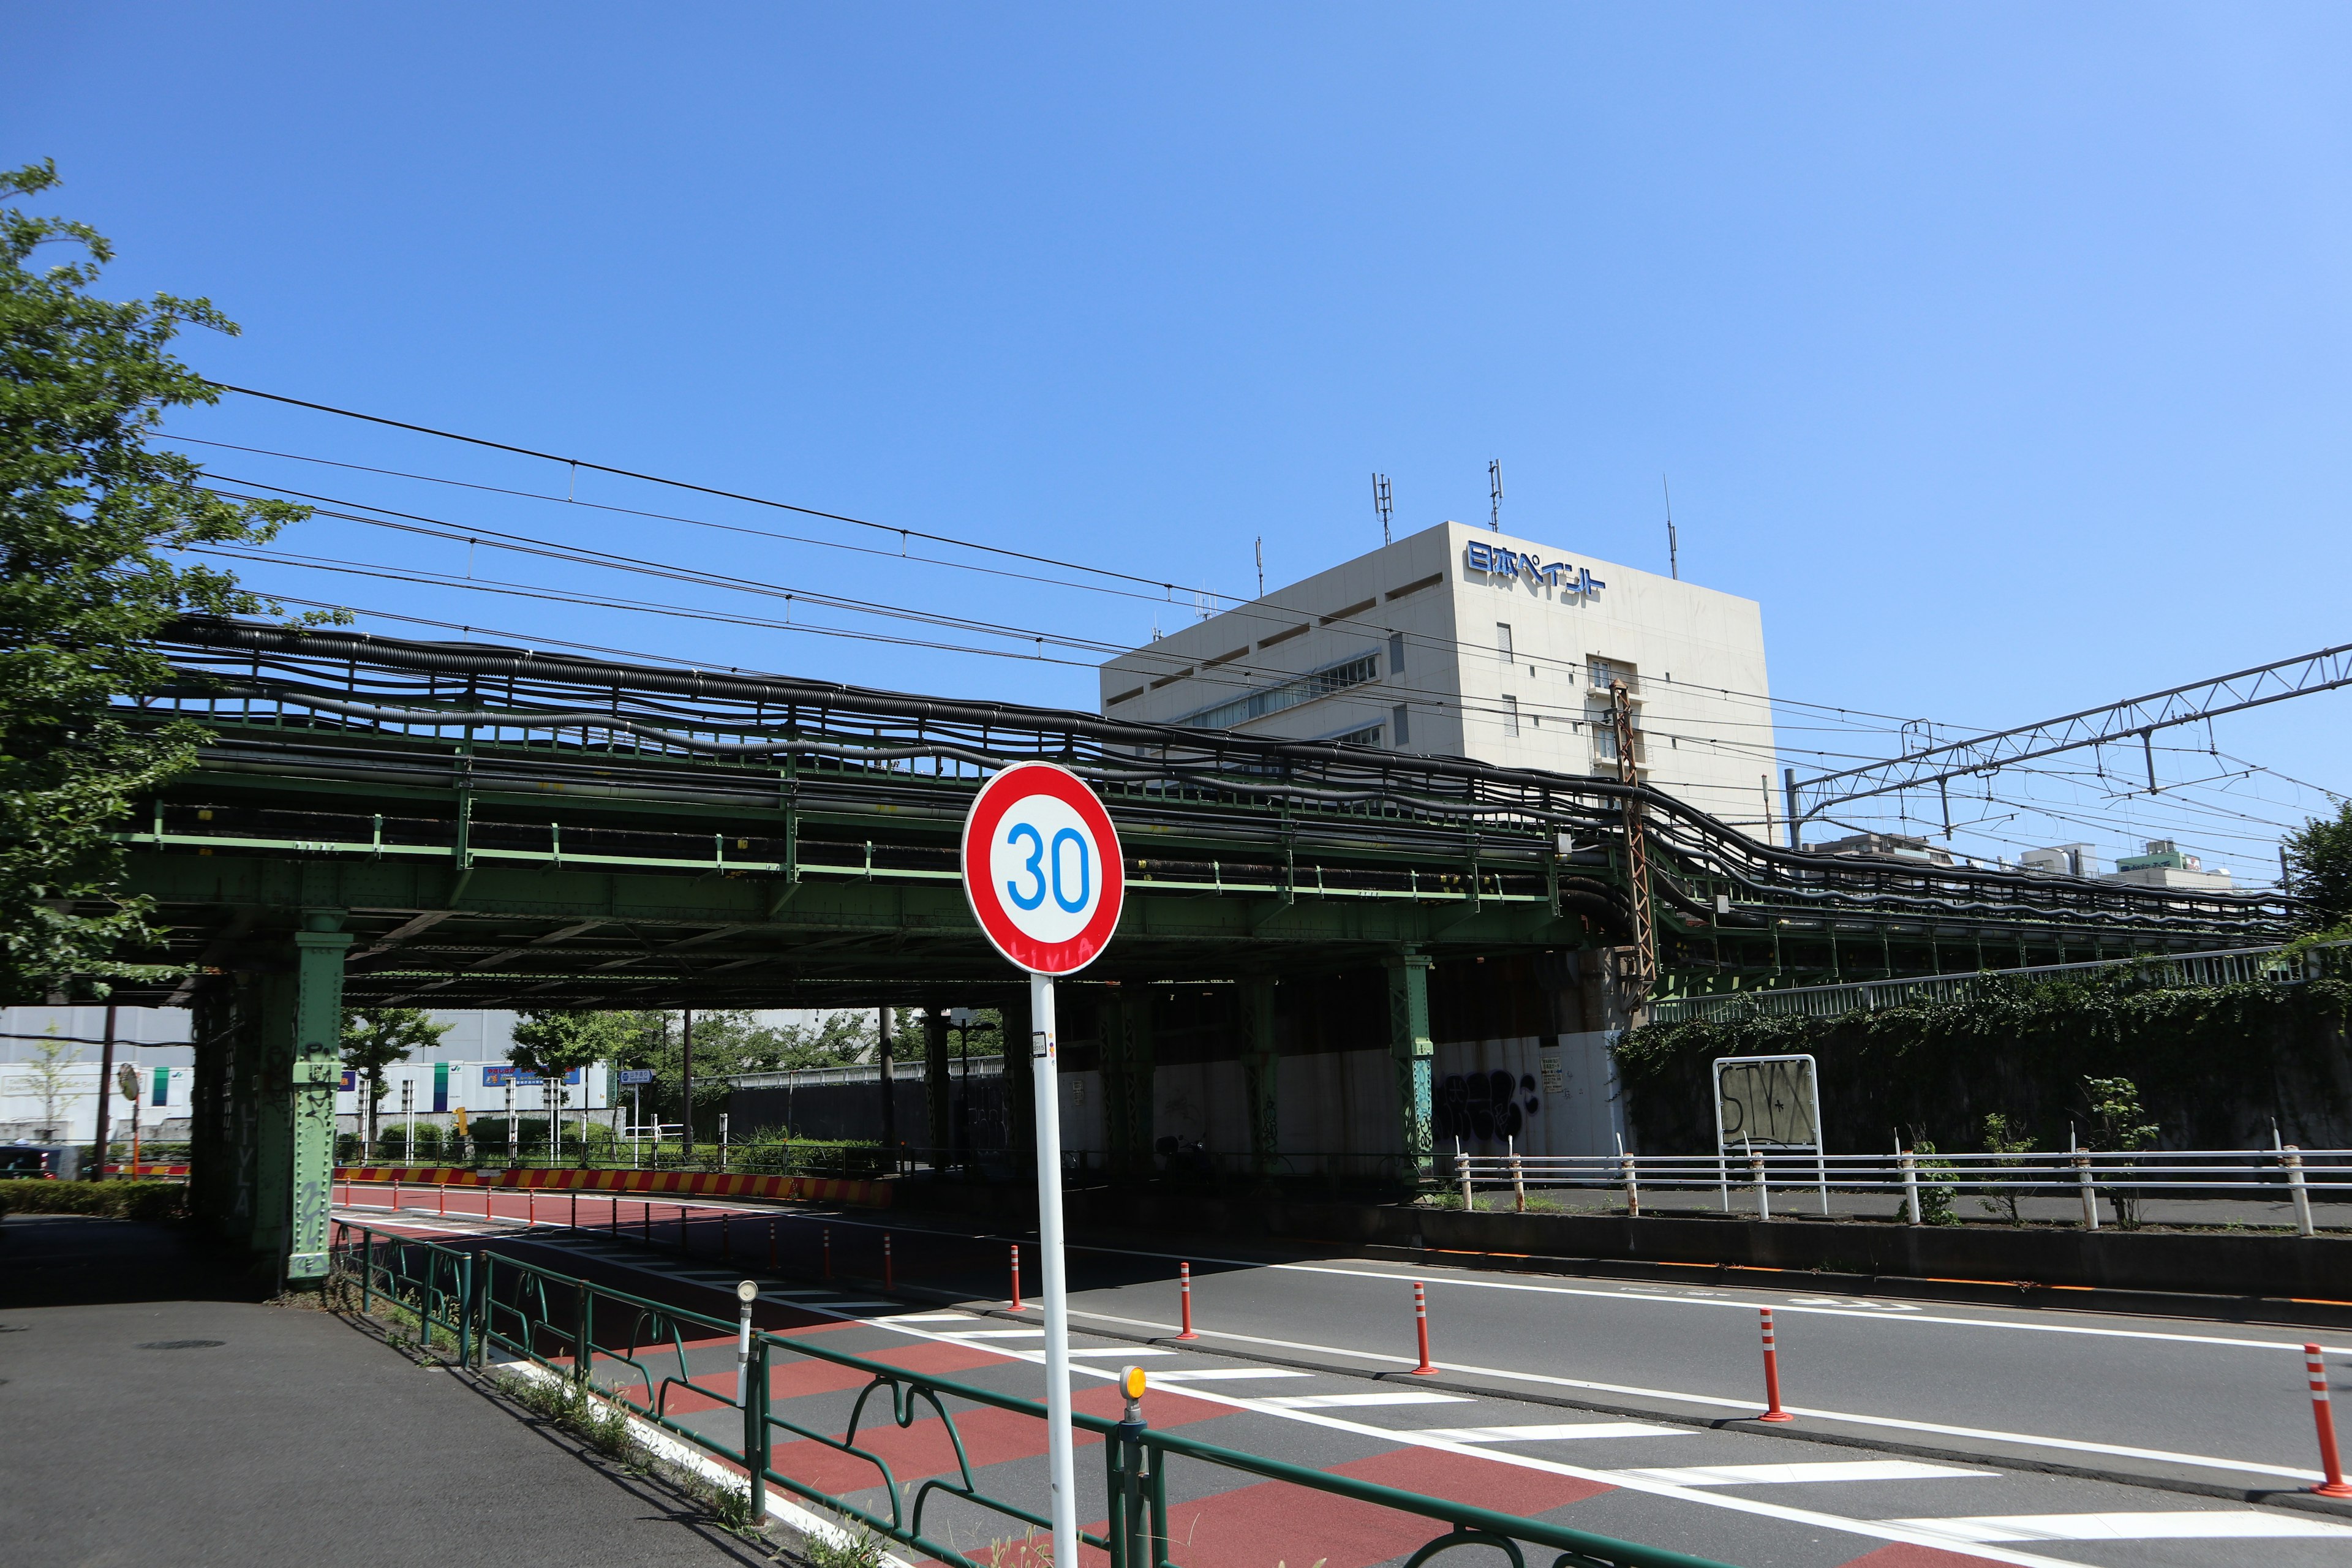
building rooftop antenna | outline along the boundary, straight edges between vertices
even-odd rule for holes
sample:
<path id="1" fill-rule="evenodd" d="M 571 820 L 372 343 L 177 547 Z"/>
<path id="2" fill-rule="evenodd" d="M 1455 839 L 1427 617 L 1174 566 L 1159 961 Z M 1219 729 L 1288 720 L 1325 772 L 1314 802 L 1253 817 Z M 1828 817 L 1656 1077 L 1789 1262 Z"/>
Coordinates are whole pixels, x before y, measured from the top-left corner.
<path id="1" fill-rule="evenodd" d="M 1490 482 L 1490 529 L 1499 533 L 1499 506 L 1504 494 L 1499 458 L 1490 458 L 1488 468 Z"/>
<path id="2" fill-rule="evenodd" d="M 1375 472 L 1372 477 L 1374 505 L 1381 524 L 1384 545 L 1391 542 L 1391 527 L 1392 512 L 1390 480 L 1383 475 Z"/>
<path id="3" fill-rule="evenodd" d="M 1664 495 L 1667 528 L 1669 536 L 1670 574 L 1675 580 L 1679 580 L 1678 559 L 1678 539 L 1671 510 L 1671 494 L 1666 476 L 1662 473 L 1662 490 Z"/>
<path id="4" fill-rule="evenodd" d="M 1258 596 L 1262 599 L 1265 594 L 1264 584 L 1263 539 L 1260 535 L 1255 541 L 1255 553 L 1258 593 Z"/>

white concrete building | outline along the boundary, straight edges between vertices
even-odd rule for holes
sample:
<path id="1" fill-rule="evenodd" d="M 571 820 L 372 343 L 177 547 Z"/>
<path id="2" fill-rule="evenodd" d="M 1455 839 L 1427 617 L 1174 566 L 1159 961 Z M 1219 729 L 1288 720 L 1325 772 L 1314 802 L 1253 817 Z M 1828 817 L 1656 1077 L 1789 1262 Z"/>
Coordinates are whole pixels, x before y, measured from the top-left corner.
<path id="1" fill-rule="evenodd" d="M 1761 828 L 1774 810 L 1774 738 L 1759 606 L 1755 601 L 1450 521 L 1175 632 L 1107 662 L 1099 671 L 1101 711 L 1110 718 L 1190 724 L 1293 739 L 1326 739 L 1572 773 L 1615 775 L 1617 746 L 1608 719 L 1610 682 L 1623 681 L 1633 698 L 1637 765 L 1644 779 L 1724 819 Z"/>

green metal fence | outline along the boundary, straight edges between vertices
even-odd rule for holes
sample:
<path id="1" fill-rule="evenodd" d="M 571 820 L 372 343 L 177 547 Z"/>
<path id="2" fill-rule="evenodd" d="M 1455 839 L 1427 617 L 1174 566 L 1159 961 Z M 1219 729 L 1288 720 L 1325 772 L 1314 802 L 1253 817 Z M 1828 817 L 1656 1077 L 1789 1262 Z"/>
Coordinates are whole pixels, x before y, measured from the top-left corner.
<path id="1" fill-rule="evenodd" d="M 1046 1421 L 1043 1404 L 760 1331 L 750 1334 L 738 1397 L 693 1380 L 688 1344 L 738 1339 L 739 1326 L 491 1252 L 468 1253 L 360 1225 L 339 1222 L 331 1252 L 334 1278 L 359 1291 L 363 1311 L 381 1299 L 449 1333 L 461 1365 L 512 1357 L 572 1381 L 748 1477 L 752 1519 L 764 1518 L 766 1488 L 774 1487 L 953 1568 L 991 1568 L 934 1532 L 926 1516 L 938 1498 L 958 1499 L 1020 1527 L 1050 1532 L 1046 1515 L 979 1486 L 957 1418 L 958 1408 L 979 1407 Z M 1074 1413 L 1073 1425 L 1103 1436 L 1108 1512 L 1104 1530 L 1080 1537 L 1109 1555 L 1111 1568 L 1182 1568 L 1170 1534 L 1169 1478 L 1181 1462 L 1278 1482 L 1425 1519 L 1444 1528 L 1411 1554 L 1406 1568 L 1463 1546 L 1497 1551 L 1511 1568 L 1527 1568 L 1526 1547 L 1554 1554 L 1548 1568 L 1726 1568 L 1712 1561 L 1340 1476 L 1150 1428 L 1131 1404 L 1128 1421 Z M 770 1408 L 772 1373 L 796 1360 L 826 1363 L 866 1378 L 840 1436 L 793 1421 Z M 779 1432 L 872 1466 L 877 1498 L 869 1508 L 773 1467 Z M 860 1444 L 860 1432 L 910 1426 L 927 1411 L 939 1419 L 954 1456 L 954 1469 L 902 1485 L 887 1458 Z M 683 1421 L 671 1406 L 682 1391 L 736 1413 L 724 1441 Z"/>

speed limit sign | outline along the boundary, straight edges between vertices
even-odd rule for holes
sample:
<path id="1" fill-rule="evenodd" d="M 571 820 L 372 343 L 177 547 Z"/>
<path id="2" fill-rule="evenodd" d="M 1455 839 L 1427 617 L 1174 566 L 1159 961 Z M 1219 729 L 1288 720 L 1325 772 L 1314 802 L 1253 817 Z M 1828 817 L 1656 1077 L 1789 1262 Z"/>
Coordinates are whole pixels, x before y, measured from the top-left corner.
<path id="1" fill-rule="evenodd" d="M 1034 974 L 1066 976 L 1083 969 L 1101 952 L 1119 921 L 1124 892 L 1123 861 L 1116 829 L 1098 799 L 1085 783 L 1063 767 L 1045 763 L 1020 763 L 995 774 L 979 792 L 968 814 L 962 842 L 963 882 L 974 915 L 992 943 L 1011 962 Z"/>
<path id="2" fill-rule="evenodd" d="M 1063 1242 L 1058 1083 L 1054 978 L 1079 972 L 1101 953 L 1118 924 L 1124 898 L 1123 859 L 1116 829 L 1098 798 L 1074 773 L 1051 763 L 1030 762 L 1013 764 L 986 781 L 969 809 L 962 839 L 963 884 L 975 918 L 995 949 L 1030 975 L 1030 1038 L 1027 1054 L 1032 1083 L 1047 1390 L 1050 1518 L 1054 1563 L 1076 1563 L 1078 1557 L 1066 1274 Z M 1020 1042 L 1010 1037 L 1004 1040 L 1008 1068 Z"/>

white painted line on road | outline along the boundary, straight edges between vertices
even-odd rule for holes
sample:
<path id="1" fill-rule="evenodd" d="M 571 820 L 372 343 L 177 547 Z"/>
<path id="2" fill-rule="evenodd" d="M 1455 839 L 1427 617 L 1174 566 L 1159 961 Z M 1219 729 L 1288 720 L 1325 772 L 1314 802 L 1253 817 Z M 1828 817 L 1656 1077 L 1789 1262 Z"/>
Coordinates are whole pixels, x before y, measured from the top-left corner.
<path id="1" fill-rule="evenodd" d="M 1205 1382 L 1300 1378 L 1311 1375 L 1304 1372 L 1283 1369 L 1234 1368 L 1214 1368 L 1152 1373 L 1150 1380 L 1154 1384 L 1192 1384 Z"/>
<path id="2" fill-rule="evenodd" d="M 1418 1391 L 1398 1391 L 1383 1393 L 1329 1394 L 1269 1397 L 1263 1404 L 1284 1409 L 1311 1409 L 1412 1405 L 1471 1402 L 1465 1396 Z"/>
<path id="3" fill-rule="evenodd" d="M 2323 1479 L 2319 1471 L 2230 1458 L 1999 1430 L 1970 1427 L 1789 1405 L 1784 1408 L 1800 1415 L 1882 1428 L 2010 1443 L 2026 1447 L 2135 1458 L 2306 1481 Z M 1725 1397 L 1453 1363 L 1438 1364 L 1441 1370 L 1587 1392 L 1628 1395 L 1724 1410 L 1756 1412 L 1759 1402 L 1753 1397 Z M 1264 1347 L 1308 1352 L 1320 1355 L 1411 1365 L 1412 1357 L 1202 1329 L 1202 1337 Z M 1171 1332 L 1164 1324 L 1072 1308 L 1071 1316 Z"/>
<path id="4" fill-rule="evenodd" d="M 1042 1327 L 1003 1330 L 947 1331 L 956 1339 L 988 1341 L 1043 1338 L 1045 1331 Z M 913 1319 L 894 1319 L 893 1321 L 909 1321 Z"/>
<path id="5" fill-rule="evenodd" d="M 1696 1487 L 1996 1477 L 2000 1472 L 1899 1460 L 1807 1462 L 1637 1469 L 1617 1472 L 1676 1485 Z"/>
<path id="6" fill-rule="evenodd" d="M 985 1321 L 965 1312 L 946 1311 L 948 1312 L 900 1314 L 893 1321 L 903 1323 L 964 1322 L 977 1322 Z"/>
<path id="7" fill-rule="evenodd" d="M 2026 1515 L 1903 1519 L 1882 1521 L 1890 1525 L 1969 1544 L 2014 1542 L 2083 1542 L 2304 1537 L 2352 1537 L 2352 1528 L 2302 1514 L 2234 1510 Z"/>
<path id="8" fill-rule="evenodd" d="M 1883 1541 L 1938 1547 L 1952 1538 L 1937 1536 L 1898 1521 L 1860 1520 L 1702 1489 L 1684 1488 L 1523 1455 L 1436 1439 L 1428 1435 L 1389 1430 L 1322 1412 L 1282 1409 L 1257 1400 L 1201 1389 L 1187 1397 L 1375 1439 L 1568 1477 L 1708 1508 Z M 2020 1568 L 2082 1568 L 2079 1563 L 1983 1544 L 1973 1555 Z M 807 1310 L 940 1343 L 963 1344 L 957 1337 L 886 1319 L 858 1318 L 813 1305 Z M 1043 1352 L 1007 1348 L 993 1353 L 1043 1367 Z M 1162 1384 L 1224 1375 L 1212 1370 L 1203 1373 L 1159 1373 L 1152 1380 Z M 1073 1363 L 1072 1372 L 1108 1379 L 1118 1374 L 1109 1369 Z M 668 1278 L 662 1271 L 632 1263 L 629 1269 L 656 1278 Z M 1304 1373 L 1270 1371 L 1260 1375 L 1305 1376 Z"/>
<path id="9" fill-rule="evenodd" d="M 1489 1444 L 1697 1435 L 1692 1429 L 1633 1422 L 1595 1422 L 1573 1425 L 1543 1425 L 1428 1429 L 1415 1435 L 1424 1438 L 1463 1444 Z"/>
<path id="10" fill-rule="evenodd" d="M 1082 1356 L 1098 1356 L 1127 1360 L 1140 1358 L 1173 1356 L 1176 1352 L 1168 1350 L 1121 1346 L 1105 1347 L 1072 1347 L 1067 1353 L 1074 1357 Z M 893 1323 L 905 1322 L 912 1320 L 901 1318 L 891 1320 Z"/>

